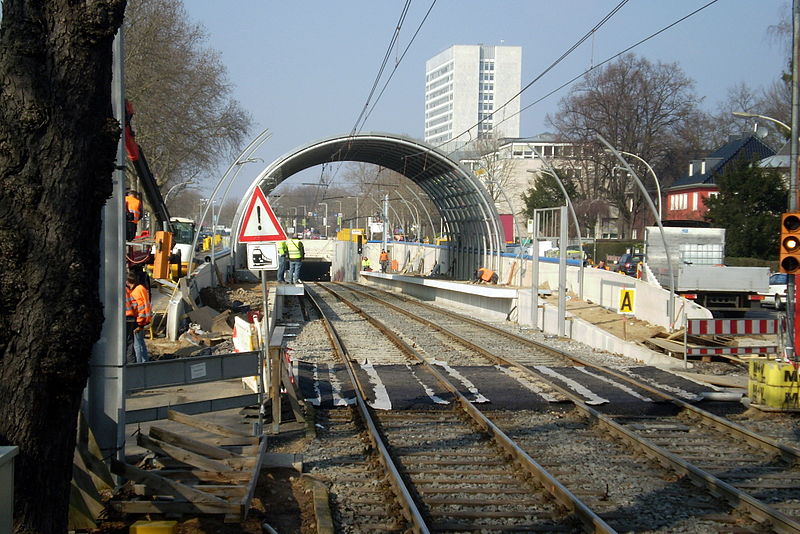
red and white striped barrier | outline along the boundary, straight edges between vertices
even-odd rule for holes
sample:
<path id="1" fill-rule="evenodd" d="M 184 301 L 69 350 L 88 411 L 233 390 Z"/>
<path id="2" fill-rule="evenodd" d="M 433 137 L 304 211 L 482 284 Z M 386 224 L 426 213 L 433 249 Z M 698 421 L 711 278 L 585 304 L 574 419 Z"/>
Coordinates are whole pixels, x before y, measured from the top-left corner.
<path id="1" fill-rule="evenodd" d="M 778 346 L 758 346 L 750 347 L 746 346 L 734 347 L 690 347 L 692 346 L 686 348 L 688 356 L 697 355 L 720 355 L 724 354 L 728 355 L 747 354 L 770 354 L 778 352 Z"/>
<path id="2" fill-rule="evenodd" d="M 777 334 L 779 330 L 778 319 L 689 319 L 686 332 L 690 335 L 742 335 Z"/>

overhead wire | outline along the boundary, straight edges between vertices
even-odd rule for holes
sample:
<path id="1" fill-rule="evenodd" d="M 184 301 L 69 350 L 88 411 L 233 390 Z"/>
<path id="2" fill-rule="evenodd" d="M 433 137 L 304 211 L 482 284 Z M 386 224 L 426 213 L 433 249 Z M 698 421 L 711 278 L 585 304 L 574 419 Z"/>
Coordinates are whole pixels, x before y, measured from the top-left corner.
<path id="1" fill-rule="evenodd" d="M 573 52 L 616 14 L 623 7 L 631 0 L 621 0 L 617 5 L 575 43 L 544 70 L 506 102 L 473 125 L 458 135 L 437 146 L 438 148 L 459 138 L 465 135 L 470 134 L 472 130 L 478 127 L 498 112 L 506 107 L 534 84 L 538 81 Z"/>
<path id="2" fill-rule="evenodd" d="M 594 65 L 559 86 L 533 102 L 523 107 L 518 111 L 498 122 L 497 125 L 501 124 L 544 100 L 588 74 L 594 70 L 610 62 L 671 28 L 714 4 L 720 0 L 712 0 L 704 5 L 655 32 L 631 45 L 621 51 Z"/>
<path id="3" fill-rule="evenodd" d="M 364 118 L 362 123 L 362 127 L 376 107 L 382 96 L 403 59 L 413 43 L 427 19 L 436 3 L 438 0 L 433 0 L 428 10 L 418 26 L 416 30 L 408 44 L 401 55 L 397 60 L 395 66 L 384 84 L 380 92 L 373 103 L 371 108 Z"/>
<path id="4" fill-rule="evenodd" d="M 352 136 L 358 129 L 359 124 L 367 111 L 368 107 L 382 76 L 387 63 L 391 56 L 391 53 L 397 41 L 403 23 L 410 7 L 411 0 L 406 0 L 394 32 L 370 91 L 363 107 L 351 131 Z"/>

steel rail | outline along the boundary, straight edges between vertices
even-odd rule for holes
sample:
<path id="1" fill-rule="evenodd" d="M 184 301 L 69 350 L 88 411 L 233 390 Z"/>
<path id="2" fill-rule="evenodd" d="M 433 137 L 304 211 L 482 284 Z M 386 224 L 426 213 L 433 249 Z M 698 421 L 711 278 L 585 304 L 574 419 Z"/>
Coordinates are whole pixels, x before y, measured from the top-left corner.
<path id="1" fill-rule="evenodd" d="M 795 519 L 725 482 L 714 475 L 688 462 L 629 430 L 609 417 L 588 406 L 582 398 L 546 377 L 516 362 L 493 354 L 445 328 L 364 291 L 336 282 L 335 284 L 372 299 L 404 315 L 446 334 L 459 342 L 496 362 L 501 361 L 531 376 L 544 380 L 569 399 L 588 416 L 600 423 L 608 431 L 620 437 L 635 447 L 639 447 L 651 457 L 667 463 L 677 472 L 688 476 L 713 494 L 725 498 L 730 504 L 746 509 L 751 516 L 760 521 L 769 520 L 777 533 L 800 533 L 800 524 Z M 740 438 L 769 452 L 779 454 L 782 458 L 797 461 L 800 450 L 790 447 L 754 433 L 739 425 L 698 408 L 649 386 L 639 384 L 629 377 L 584 361 L 565 352 L 521 337 L 503 330 L 460 315 L 390 293 L 401 300 L 421 305 L 432 310 L 522 342 L 540 349 L 558 353 L 569 359 L 607 373 L 672 402 L 695 413 L 718 428 L 735 434 Z"/>
<path id="2" fill-rule="evenodd" d="M 417 360 L 447 390 L 456 398 L 464 412 L 508 454 L 514 458 L 529 474 L 537 479 L 548 492 L 591 532 L 615 534 L 615 530 L 521 448 L 478 409 L 442 374 L 435 369 L 427 360 L 385 325 L 339 294 L 330 289 L 327 285 L 317 284 L 363 317 L 391 340 L 401 351 Z"/>
<path id="3" fill-rule="evenodd" d="M 424 519 L 392 459 L 386 446 L 381 438 L 374 420 L 365 399 L 364 389 L 353 368 L 351 359 L 336 330 L 325 315 L 315 298 L 306 292 L 305 296 L 317 309 L 322 317 L 324 326 L 332 345 L 341 357 L 345 364 L 349 378 L 354 388 L 358 410 L 364 422 L 373 445 L 379 453 L 380 461 L 389 475 L 389 479 L 406 520 L 412 525 L 412 530 L 418 534 L 430 534 L 430 531 Z"/>
<path id="4" fill-rule="evenodd" d="M 586 367 L 596 370 L 644 390 L 702 418 L 716 428 L 725 432 L 733 433 L 750 444 L 768 452 L 776 454 L 785 460 L 800 463 L 800 449 L 776 441 L 768 437 L 757 434 L 742 426 L 697 407 L 649 385 L 640 383 L 631 377 L 611 369 L 589 362 L 567 352 L 535 341 L 469 317 L 400 295 L 377 288 L 371 288 L 406 302 L 418 305 L 436 313 L 441 313 L 456 320 L 462 321 L 536 349 L 553 353 Z M 421 320 L 418 316 L 408 313 L 403 309 L 361 290 L 348 285 L 346 287 L 382 303 L 416 320 Z M 501 360 L 528 373 L 536 373 L 517 362 L 491 354 L 490 358 Z M 484 350 L 464 339 L 465 344 L 478 351 Z M 432 322 L 427 322 L 434 328 L 444 330 L 444 328 Z"/>

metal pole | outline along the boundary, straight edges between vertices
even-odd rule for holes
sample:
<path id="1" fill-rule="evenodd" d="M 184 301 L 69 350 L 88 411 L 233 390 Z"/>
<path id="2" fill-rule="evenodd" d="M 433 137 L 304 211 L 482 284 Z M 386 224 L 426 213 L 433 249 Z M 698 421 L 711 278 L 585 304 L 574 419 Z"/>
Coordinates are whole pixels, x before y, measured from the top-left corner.
<path id="1" fill-rule="evenodd" d="M 668 326 L 671 333 L 673 331 L 675 318 L 674 299 L 675 295 L 673 267 L 669 250 L 665 236 L 663 226 L 659 218 L 657 222 L 667 258 L 669 279 L 670 281 L 670 292 L 669 299 L 667 303 L 667 312 L 669 316 Z M 643 194 L 652 213 L 655 215 L 656 211 L 655 207 L 643 184 L 636 173 L 618 151 L 604 138 L 598 133 L 597 138 L 611 151 L 624 166 L 627 171 L 633 176 L 638 186 Z"/>
<path id="2" fill-rule="evenodd" d="M 87 418 L 90 426 L 95 435 L 103 457 L 114 457 L 122 461 L 125 456 L 125 394 L 124 387 L 126 335 L 123 297 L 125 281 L 125 226 L 124 209 L 126 159 L 124 141 L 120 136 L 116 157 L 112 195 L 107 201 L 102 211 L 102 233 L 100 237 L 100 253 L 101 257 L 98 290 L 104 305 L 104 320 L 100 337 L 93 347 L 90 362 L 90 374 L 84 394 L 88 407 Z M 124 131 L 124 111 L 123 30 L 119 29 L 113 44 L 113 63 L 112 100 L 115 116 Z"/>
<path id="3" fill-rule="evenodd" d="M 584 264 L 582 238 L 580 227 L 574 207 L 562 181 L 553 167 L 532 145 L 528 144 L 532 151 L 542 162 L 548 169 L 550 174 L 555 178 L 563 194 L 570 209 L 574 224 L 575 224 L 579 247 L 580 255 L 579 280 L 579 298 L 583 300 L 584 270 Z M 533 170 L 528 170 L 528 172 L 536 172 Z"/>
<path id="4" fill-rule="evenodd" d="M 800 150 L 798 143 L 798 138 L 800 134 L 800 0 L 793 0 L 793 44 L 792 67 L 792 103 L 791 122 L 790 169 L 788 211 L 796 211 L 798 207 L 798 158 Z M 800 315 L 800 305 L 797 298 L 797 288 L 795 275 L 789 274 L 787 278 L 787 320 L 788 324 L 787 333 L 786 357 L 795 360 L 795 340 L 800 337 L 800 326 L 797 319 Z"/>
<path id="5" fill-rule="evenodd" d="M 649 164 L 644 159 L 637 155 L 632 153 L 619 150 L 621 154 L 633 157 L 644 164 L 651 174 L 653 175 L 656 186 L 658 198 L 658 217 L 660 221 L 662 218 L 662 204 L 660 184 L 655 172 Z"/>
<path id="6" fill-rule="evenodd" d="M 538 238 L 539 228 L 539 214 L 538 210 L 534 210 L 533 219 L 533 227 L 531 259 L 531 322 L 533 328 L 538 328 L 538 301 L 539 255 L 539 242 Z"/>
<path id="7" fill-rule="evenodd" d="M 262 269 L 261 273 L 262 293 L 262 307 L 263 315 L 261 327 L 262 331 L 262 345 L 259 352 L 259 365 L 258 388 L 259 408 L 258 431 L 257 435 L 263 434 L 263 423 L 265 408 L 264 389 L 264 369 L 265 363 L 268 359 L 269 335 L 270 331 L 269 326 L 269 318 L 268 297 L 266 271 Z M 278 395 L 281 393 L 273 391 L 272 395 Z"/>
<path id="8" fill-rule="evenodd" d="M 383 205 L 383 223 L 384 227 L 383 238 L 383 245 L 382 250 L 386 250 L 388 241 L 388 234 L 390 230 L 390 226 L 388 216 L 388 194 L 385 194 Z"/>
<path id="9" fill-rule="evenodd" d="M 211 284 L 213 288 L 216 284 L 215 279 L 216 268 L 215 261 L 215 248 L 216 226 L 214 206 L 214 201 L 215 200 L 211 199 L 211 235 L 211 267 L 212 265 L 211 274 Z"/>
<path id="10" fill-rule="evenodd" d="M 566 242 L 568 238 L 568 230 L 567 205 L 560 208 L 560 220 L 559 224 L 560 228 L 559 237 L 560 244 L 559 271 L 558 316 L 558 334 L 561 338 L 565 336 L 566 312 L 566 261 L 567 257 L 566 248 Z"/>

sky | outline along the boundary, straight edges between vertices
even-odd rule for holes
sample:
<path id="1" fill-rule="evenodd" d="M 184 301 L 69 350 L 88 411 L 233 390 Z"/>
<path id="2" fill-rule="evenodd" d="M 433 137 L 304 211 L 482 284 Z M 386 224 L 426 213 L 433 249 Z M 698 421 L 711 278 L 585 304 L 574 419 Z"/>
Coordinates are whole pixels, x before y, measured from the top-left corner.
<path id="1" fill-rule="evenodd" d="M 203 25 L 208 33 L 207 45 L 220 52 L 235 98 L 254 120 L 253 137 L 268 128 L 273 136 L 254 154 L 265 161 L 244 169 L 231 193 L 250 182 L 266 165 L 297 148 L 326 137 L 350 133 L 363 108 L 406 2 L 385 0 L 297 1 L 240 0 L 222 3 L 217 0 L 187 0 L 183 3 L 191 21 Z M 455 44 L 513 45 L 522 47 L 522 86 L 536 78 L 617 6 L 619 0 L 438 0 L 361 131 L 403 134 L 422 139 L 424 116 L 424 61 Z M 768 85 L 785 69 L 785 50 L 768 32 L 768 27 L 791 18 L 791 3 L 786 0 L 720 0 L 631 51 L 654 62 L 677 63 L 692 80 L 706 110 L 713 111 L 731 87 L 743 82 L 756 88 Z M 523 108 L 579 74 L 707 4 L 710 0 L 630 0 L 586 41 L 522 94 Z M 520 135 L 526 137 L 549 131 L 545 115 L 556 112 L 559 100 L 568 94 L 569 86 L 522 112 Z M 433 0 L 412 1 L 387 68 L 379 84 L 380 89 L 430 7 Z"/>

